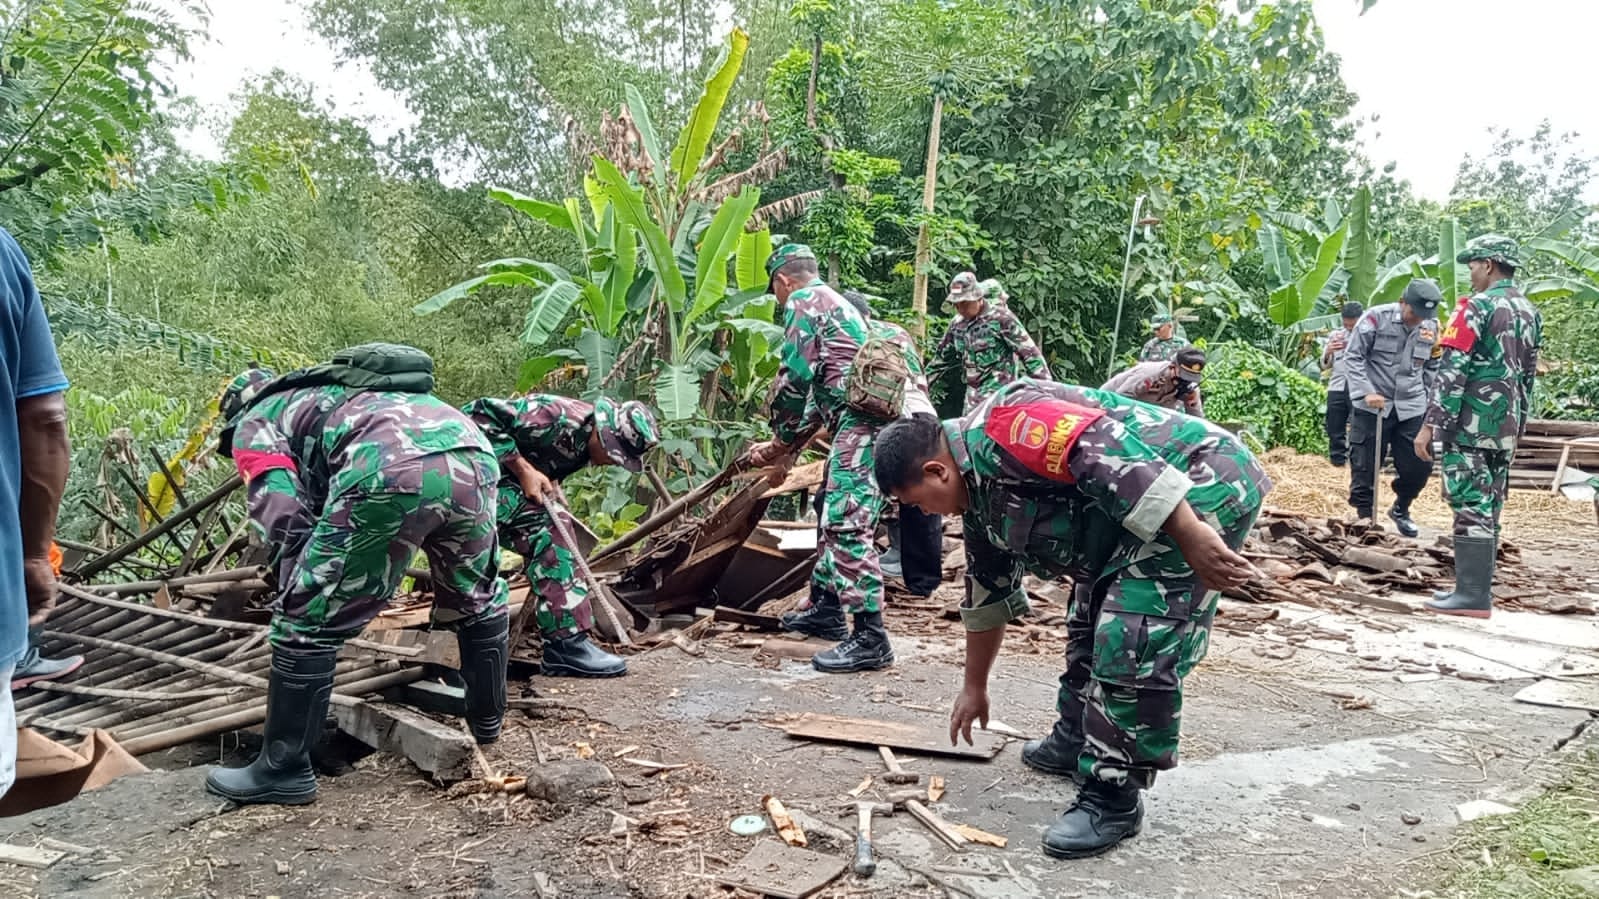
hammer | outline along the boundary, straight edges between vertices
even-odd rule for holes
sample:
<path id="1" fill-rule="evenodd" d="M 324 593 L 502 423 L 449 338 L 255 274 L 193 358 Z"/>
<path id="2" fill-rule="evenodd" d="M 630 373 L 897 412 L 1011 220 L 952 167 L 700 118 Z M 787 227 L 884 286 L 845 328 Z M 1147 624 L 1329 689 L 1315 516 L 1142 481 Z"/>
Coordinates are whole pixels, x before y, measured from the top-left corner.
<path id="1" fill-rule="evenodd" d="M 858 831 L 856 839 L 856 855 L 852 870 L 857 875 L 864 878 L 872 876 L 876 869 L 876 865 L 871 840 L 871 819 L 873 815 L 884 816 L 893 816 L 895 804 L 858 800 L 854 803 L 858 820 Z"/>
<path id="2" fill-rule="evenodd" d="M 921 773 L 907 772 L 901 766 L 890 747 L 879 745 L 878 750 L 889 772 L 882 777 L 886 782 L 896 784 L 912 784 L 919 783 L 921 779 Z"/>

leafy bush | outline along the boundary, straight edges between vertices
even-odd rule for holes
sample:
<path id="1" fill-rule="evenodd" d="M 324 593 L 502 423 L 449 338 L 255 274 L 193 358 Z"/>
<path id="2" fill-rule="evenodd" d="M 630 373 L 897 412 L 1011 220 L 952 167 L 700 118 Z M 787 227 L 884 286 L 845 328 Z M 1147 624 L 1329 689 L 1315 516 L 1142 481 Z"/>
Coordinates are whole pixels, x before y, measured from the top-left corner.
<path id="1" fill-rule="evenodd" d="M 1265 447 L 1288 446 L 1304 453 L 1324 454 L 1328 447 L 1323 423 L 1326 406 L 1326 390 L 1316 381 L 1288 367 L 1269 354 L 1245 343 L 1227 342 L 1208 347 L 1203 393 L 1206 415 L 1210 420 L 1230 425 L 1241 424 Z"/>
<path id="2" fill-rule="evenodd" d="M 1534 416 L 1542 418 L 1599 421 L 1599 363 L 1584 362 L 1562 364 L 1539 377 L 1534 391 Z"/>

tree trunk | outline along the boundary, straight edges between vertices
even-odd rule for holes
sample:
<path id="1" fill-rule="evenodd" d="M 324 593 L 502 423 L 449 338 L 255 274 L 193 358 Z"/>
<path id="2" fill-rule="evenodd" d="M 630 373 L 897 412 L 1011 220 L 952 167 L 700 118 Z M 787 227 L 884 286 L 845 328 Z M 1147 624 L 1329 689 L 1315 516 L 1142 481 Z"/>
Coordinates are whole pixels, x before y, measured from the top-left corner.
<path id="1" fill-rule="evenodd" d="M 818 130 L 816 106 L 820 57 L 823 49 L 822 36 L 818 33 L 813 38 L 811 61 L 806 99 L 806 121 L 808 129 L 814 134 Z"/>
<path id="2" fill-rule="evenodd" d="M 937 167 L 941 134 L 942 96 L 935 92 L 928 141 L 924 180 L 923 203 L 924 220 L 919 229 L 916 251 L 913 289 L 914 335 L 919 338 L 925 336 L 926 328 L 928 281 L 928 272 L 931 266 L 930 230 L 927 220 L 933 213 L 934 209 Z"/>

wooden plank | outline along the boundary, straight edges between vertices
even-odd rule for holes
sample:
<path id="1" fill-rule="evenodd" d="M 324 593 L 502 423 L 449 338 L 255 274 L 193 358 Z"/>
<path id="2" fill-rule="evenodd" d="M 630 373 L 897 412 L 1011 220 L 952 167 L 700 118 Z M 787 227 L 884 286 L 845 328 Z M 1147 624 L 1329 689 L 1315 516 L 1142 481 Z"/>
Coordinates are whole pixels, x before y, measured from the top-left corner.
<path id="1" fill-rule="evenodd" d="M 0 844 L 0 863 L 9 864 L 32 868 L 48 868 L 66 855 L 63 851 L 22 846 L 11 844 Z"/>
<path id="2" fill-rule="evenodd" d="M 778 616 L 753 613 L 731 608 L 724 606 L 718 606 L 714 609 L 713 618 L 719 622 L 729 622 L 767 631 L 781 631 L 781 620 Z"/>
<path id="3" fill-rule="evenodd" d="M 844 858 L 825 854 L 767 839 L 758 843 L 738 862 L 717 875 L 718 882 L 724 885 L 779 899 L 804 899 L 816 893 L 843 874 L 847 864 Z"/>
<path id="4" fill-rule="evenodd" d="M 461 731 L 399 706 L 365 702 L 350 706 L 341 706 L 334 709 L 339 728 L 372 748 L 401 755 L 412 761 L 421 770 L 444 782 L 460 781 L 472 777 L 472 766 L 476 747 L 472 739 Z"/>
<path id="5" fill-rule="evenodd" d="M 779 725 L 792 738 L 873 746 L 886 746 L 896 749 L 925 754 L 991 760 L 1000 752 L 1006 742 L 1003 737 L 973 729 L 974 745 L 950 745 L 946 726 L 942 721 L 917 724 L 806 713 L 795 721 Z"/>
<path id="6" fill-rule="evenodd" d="M 1599 713 L 1599 681 L 1565 681 L 1545 679 L 1524 688 L 1512 697 L 1517 701 L 1530 704 L 1585 710 Z"/>

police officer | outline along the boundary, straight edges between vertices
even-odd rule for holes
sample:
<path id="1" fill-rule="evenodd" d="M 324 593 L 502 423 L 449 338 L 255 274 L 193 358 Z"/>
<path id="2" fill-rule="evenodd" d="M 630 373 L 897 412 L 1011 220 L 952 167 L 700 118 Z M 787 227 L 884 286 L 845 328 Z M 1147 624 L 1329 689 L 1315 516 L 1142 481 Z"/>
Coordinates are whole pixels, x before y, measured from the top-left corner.
<path id="1" fill-rule="evenodd" d="M 1437 307 L 1443 298 L 1435 282 L 1417 278 L 1406 287 L 1401 302 L 1374 306 L 1361 317 L 1350 338 L 1344 357 L 1348 394 L 1353 413 L 1350 434 L 1350 503 L 1361 519 L 1372 519 L 1376 473 L 1391 450 L 1397 474 L 1393 487 L 1397 498 L 1387 513 L 1404 536 L 1414 537 L 1419 533 L 1409 514 L 1410 504 L 1425 486 L 1432 466 L 1414 452 L 1414 442 L 1426 415 L 1428 395 L 1439 359 Z M 1381 421 L 1381 446 L 1377 446 L 1379 417 Z"/>
<path id="2" fill-rule="evenodd" d="M 1430 461 L 1430 447 L 1435 435 L 1443 442 L 1442 467 L 1446 498 L 1454 512 L 1455 589 L 1437 594 L 1425 607 L 1438 613 L 1483 618 L 1490 616 L 1500 510 L 1505 502 L 1510 464 L 1530 413 L 1542 327 L 1541 314 L 1513 283 L 1520 264 L 1518 246 L 1507 237 L 1489 234 L 1471 240 L 1456 260 L 1469 266 L 1473 295 L 1458 307 L 1440 342 L 1444 354 L 1425 424 L 1415 438 L 1415 453 Z"/>
<path id="3" fill-rule="evenodd" d="M 1150 323 L 1153 336 L 1142 348 L 1139 358 L 1141 362 L 1156 361 L 1169 361 L 1188 344 L 1175 336 L 1175 324 L 1172 316 L 1168 314 L 1157 314 L 1151 318 Z"/>
<path id="4" fill-rule="evenodd" d="M 895 421 L 878 436 L 875 472 L 879 484 L 899 500 L 939 514 L 963 514 L 968 573 L 961 617 L 967 631 L 964 686 L 951 715 L 950 740 L 989 718 L 988 680 L 1008 623 L 1026 611 L 1023 570 L 1048 578 L 1070 573 L 1077 584 L 1068 615 L 1066 665 L 1057 699 L 1059 719 L 1048 737 L 1023 747 L 1023 761 L 1041 771 L 1080 779 L 1078 799 L 1043 836 L 1044 852 L 1063 859 L 1097 855 L 1140 831 L 1143 815 L 1141 792 L 1152 785 L 1157 772 L 1177 765 L 1183 679 L 1204 656 L 1220 590 L 1247 581 L 1254 568 L 1238 553 L 1272 484 L 1261 466 L 1235 436 L 1207 422 L 1099 390 L 1023 379 L 1006 386 L 966 417 L 941 423 L 920 418 Z"/>
<path id="5" fill-rule="evenodd" d="M 1347 386 L 1344 355 L 1355 327 L 1364 311 L 1364 307 L 1358 302 L 1351 301 L 1344 304 L 1341 310 L 1342 328 L 1333 331 L 1327 338 L 1321 358 L 1321 365 L 1328 374 L 1325 426 L 1329 444 L 1329 461 L 1336 467 L 1344 467 L 1348 458 L 1348 436 L 1351 407 Z"/>
<path id="6" fill-rule="evenodd" d="M 1179 410 L 1198 417 L 1203 417 L 1203 405 L 1199 387 L 1207 360 L 1204 352 L 1196 347 L 1188 346 L 1181 350 L 1169 361 L 1155 361 L 1141 362 L 1114 376 L 1102 386 L 1102 390 L 1116 393 L 1156 405 Z"/>

